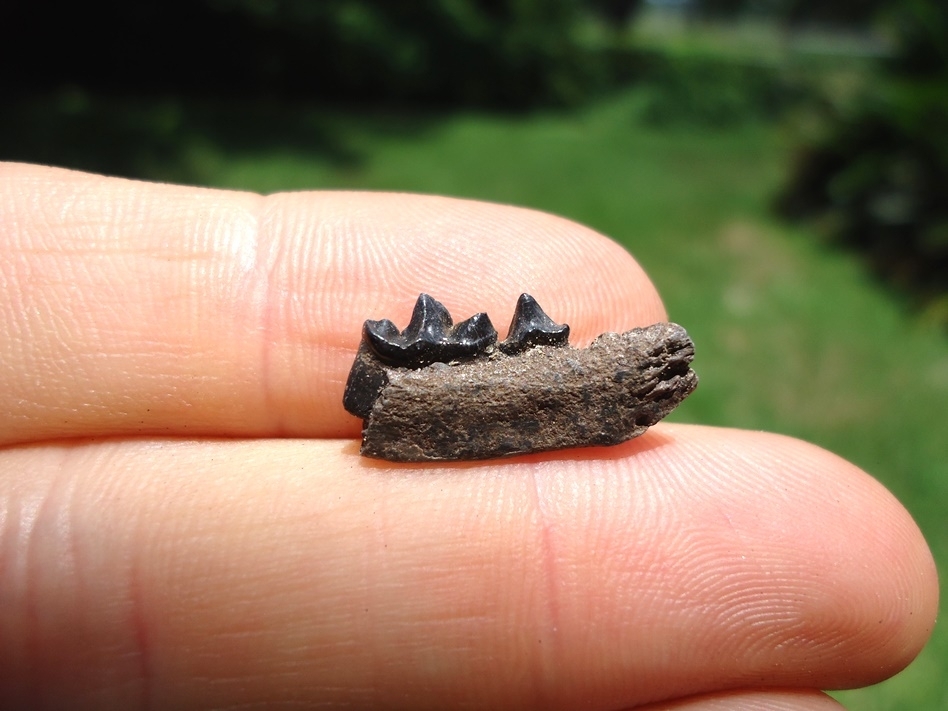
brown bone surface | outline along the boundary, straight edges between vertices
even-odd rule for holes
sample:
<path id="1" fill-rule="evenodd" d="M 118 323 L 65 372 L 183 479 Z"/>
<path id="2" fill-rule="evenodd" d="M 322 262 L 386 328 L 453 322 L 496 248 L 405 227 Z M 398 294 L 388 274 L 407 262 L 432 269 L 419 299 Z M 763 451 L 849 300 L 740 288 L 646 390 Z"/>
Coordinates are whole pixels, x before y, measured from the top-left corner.
<path id="1" fill-rule="evenodd" d="M 362 455 L 396 461 L 475 460 L 572 447 L 617 444 L 637 436 L 671 412 L 697 385 L 697 376 L 690 368 L 695 349 L 685 329 L 673 323 L 659 323 L 620 334 L 604 333 L 586 348 L 540 345 L 510 356 L 496 349 L 468 361 L 434 363 L 419 369 L 385 365 L 363 344 L 354 362 L 346 395 L 346 408 L 364 418 Z"/>

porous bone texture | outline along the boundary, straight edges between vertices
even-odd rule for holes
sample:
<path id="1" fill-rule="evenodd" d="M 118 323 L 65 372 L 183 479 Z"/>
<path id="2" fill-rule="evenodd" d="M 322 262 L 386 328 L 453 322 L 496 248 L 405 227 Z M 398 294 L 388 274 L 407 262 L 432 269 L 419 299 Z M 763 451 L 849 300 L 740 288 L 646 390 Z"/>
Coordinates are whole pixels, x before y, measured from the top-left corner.
<path id="1" fill-rule="evenodd" d="M 690 367 L 695 349 L 684 328 L 676 324 L 660 323 L 619 334 L 605 333 L 583 350 L 565 346 L 538 346 L 510 357 L 497 350 L 473 360 L 455 363 L 435 363 L 419 370 L 384 365 L 365 349 L 360 349 L 346 391 L 346 408 L 364 418 L 362 455 L 400 462 L 483 459 L 564 448 L 616 444 L 640 435 L 672 411 L 697 386 L 697 377 Z"/>

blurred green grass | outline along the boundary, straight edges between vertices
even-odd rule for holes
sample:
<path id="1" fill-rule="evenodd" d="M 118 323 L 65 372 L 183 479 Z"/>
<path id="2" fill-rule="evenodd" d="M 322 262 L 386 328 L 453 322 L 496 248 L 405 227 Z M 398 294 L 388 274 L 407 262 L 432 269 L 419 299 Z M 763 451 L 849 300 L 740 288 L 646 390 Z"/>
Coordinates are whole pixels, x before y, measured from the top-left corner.
<path id="1" fill-rule="evenodd" d="M 663 294 L 671 318 L 685 324 L 696 341 L 701 387 L 673 416 L 677 420 L 781 432 L 815 442 L 855 462 L 883 481 L 915 515 L 943 568 L 948 562 L 948 439 L 945 420 L 948 398 L 948 341 L 941 331 L 914 318 L 896 298 L 867 276 L 855 256 L 827 250 L 807 231 L 783 225 L 770 215 L 768 204 L 783 178 L 791 140 L 773 125 L 757 123 L 708 132 L 688 126 L 654 127 L 637 121 L 646 100 L 641 93 L 631 92 L 577 114 L 501 118 L 470 113 L 420 121 L 417 130 L 392 130 L 412 126 L 407 115 L 341 114 L 324 119 L 341 133 L 340 140 L 363 159 L 347 166 L 335 166 L 305 153 L 207 153 L 204 180 L 209 184 L 265 191 L 306 188 L 344 188 L 430 192 L 524 205 L 570 217 L 615 238 L 639 259 Z M 852 709 L 948 709 L 948 633 L 942 626 L 920 659 L 899 676 L 874 688 L 838 694 Z"/>
<path id="2" fill-rule="evenodd" d="M 853 255 L 827 249 L 804 229 L 787 227 L 771 216 L 768 205 L 785 174 L 794 139 L 772 123 L 742 122 L 712 130 L 684 124 L 657 126 L 641 121 L 649 96 L 633 90 L 578 112 L 499 117 L 471 112 L 448 114 L 324 110 L 300 105 L 288 116 L 284 107 L 216 107 L 174 102 L 114 105 L 68 95 L 40 101 L 2 119 L 9 136 L 26 133 L 17 121 L 33 127 L 32 141 L 20 142 L 16 159 L 45 160 L 28 146 L 46 146 L 55 156 L 55 124 L 44 130 L 41 118 L 58 109 L 79 118 L 72 126 L 133 126 L 138 120 L 155 121 L 149 145 L 138 132 L 113 132 L 109 139 L 125 175 L 262 191 L 333 188 L 427 192 L 518 204 L 560 214 L 593 227 L 625 245 L 645 267 L 663 295 L 671 318 L 687 326 L 696 343 L 700 388 L 673 416 L 676 420 L 781 432 L 817 443 L 862 466 L 885 483 L 918 519 L 942 569 L 948 562 L 948 440 L 945 423 L 948 398 L 948 340 L 940 330 L 915 318 L 897 298 L 870 278 Z M 920 659 L 899 676 L 874 688 L 838 694 L 850 707 L 872 711 L 908 708 L 934 711 L 948 708 L 948 632 L 941 626 Z M 109 165 L 88 164 L 78 155 L 71 165 L 110 172 Z"/>

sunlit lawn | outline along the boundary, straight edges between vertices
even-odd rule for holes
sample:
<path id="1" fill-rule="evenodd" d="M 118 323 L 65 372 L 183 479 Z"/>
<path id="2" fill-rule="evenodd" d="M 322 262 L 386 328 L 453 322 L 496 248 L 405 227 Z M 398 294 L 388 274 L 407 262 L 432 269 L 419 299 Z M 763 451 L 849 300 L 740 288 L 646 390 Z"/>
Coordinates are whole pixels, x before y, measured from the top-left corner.
<path id="1" fill-rule="evenodd" d="M 157 177 L 263 191 L 311 188 L 345 188 L 431 192 L 525 205 L 571 217 L 617 239 L 641 261 L 663 293 L 671 318 L 687 326 L 696 343 L 701 387 L 673 416 L 678 420 L 777 431 L 816 442 L 861 465 L 891 488 L 917 518 L 943 567 L 948 563 L 948 338 L 934 328 L 915 321 L 893 296 L 868 278 L 854 257 L 823 249 L 808 231 L 783 225 L 768 214 L 768 202 L 783 176 L 791 142 L 779 127 L 749 124 L 715 132 L 688 127 L 644 127 L 637 119 L 643 99 L 633 92 L 576 114 L 499 117 L 471 114 L 417 116 L 363 112 L 325 112 L 299 107 L 289 137 L 273 130 L 266 140 L 225 140 L 172 114 L 170 131 L 179 132 L 179 152 L 173 162 L 141 160 L 136 170 Z M 942 626 L 920 660 L 896 678 L 876 688 L 840 695 L 853 709 L 948 709 L 948 634 Z M 266 109 L 253 122 L 266 124 Z"/>

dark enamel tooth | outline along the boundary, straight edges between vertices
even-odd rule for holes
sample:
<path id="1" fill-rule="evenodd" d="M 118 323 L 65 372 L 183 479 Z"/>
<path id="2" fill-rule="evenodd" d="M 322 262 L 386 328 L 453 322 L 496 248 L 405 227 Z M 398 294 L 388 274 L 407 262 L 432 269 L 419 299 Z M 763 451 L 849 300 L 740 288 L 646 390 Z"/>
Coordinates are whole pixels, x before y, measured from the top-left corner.
<path id="1" fill-rule="evenodd" d="M 387 319 L 380 320 L 366 320 L 363 327 L 363 340 L 376 355 L 385 362 L 396 362 L 402 358 L 401 353 L 405 348 L 399 331 L 393 322 Z"/>
<path id="2" fill-rule="evenodd" d="M 412 368 L 421 368 L 436 362 L 448 362 L 461 358 L 471 358 L 489 349 L 497 341 L 497 333 L 486 313 L 480 313 L 453 327 L 450 313 L 441 303 L 426 294 L 420 294 L 416 302 L 409 325 L 402 332 L 388 319 L 366 321 L 363 330 L 363 339 L 367 346 L 382 361 L 391 365 Z"/>
<path id="3" fill-rule="evenodd" d="M 546 314 L 533 297 L 525 293 L 519 297 L 509 331 L 506 339 L 498 345 L 501 351 L 509 355 L 514 355 L 535 346 L 564 346 L 568 344 L 569 326 L 565 324 L 557 324 Z"/>
<path id="4" fill-rule="evenodd" d="M 459 349 L 458 357 L 471 356 L 484 352 L 496 343 L 498 334 L 486 313 L 478 313 L 457 325 L 452 332 L 452 339 Z"/>
<path id="5" fill-rule="evenodd" d="M 452 319 L 446 307 L 428 294 L 422 293 L 417 299 L 409 324 L 401 335 L 406 345 L 419 341 L 434 344 L 441 343 L 446 340 L 447 334 L 452 325 Z"/>
<path id="6" fill-rule="evenodd" d="M 424 293 L 417 298 L 408 327 L 400 332 L 393 322 L 387 319 L 376 321 L 366 320 L 363 331 L 364 339 L 372 351 L 384 362 L 405 367 L 419 368 L 441 359 L 441 352 L 448 341 L 452 320 L 448 311 L 439 301 Z"/>

